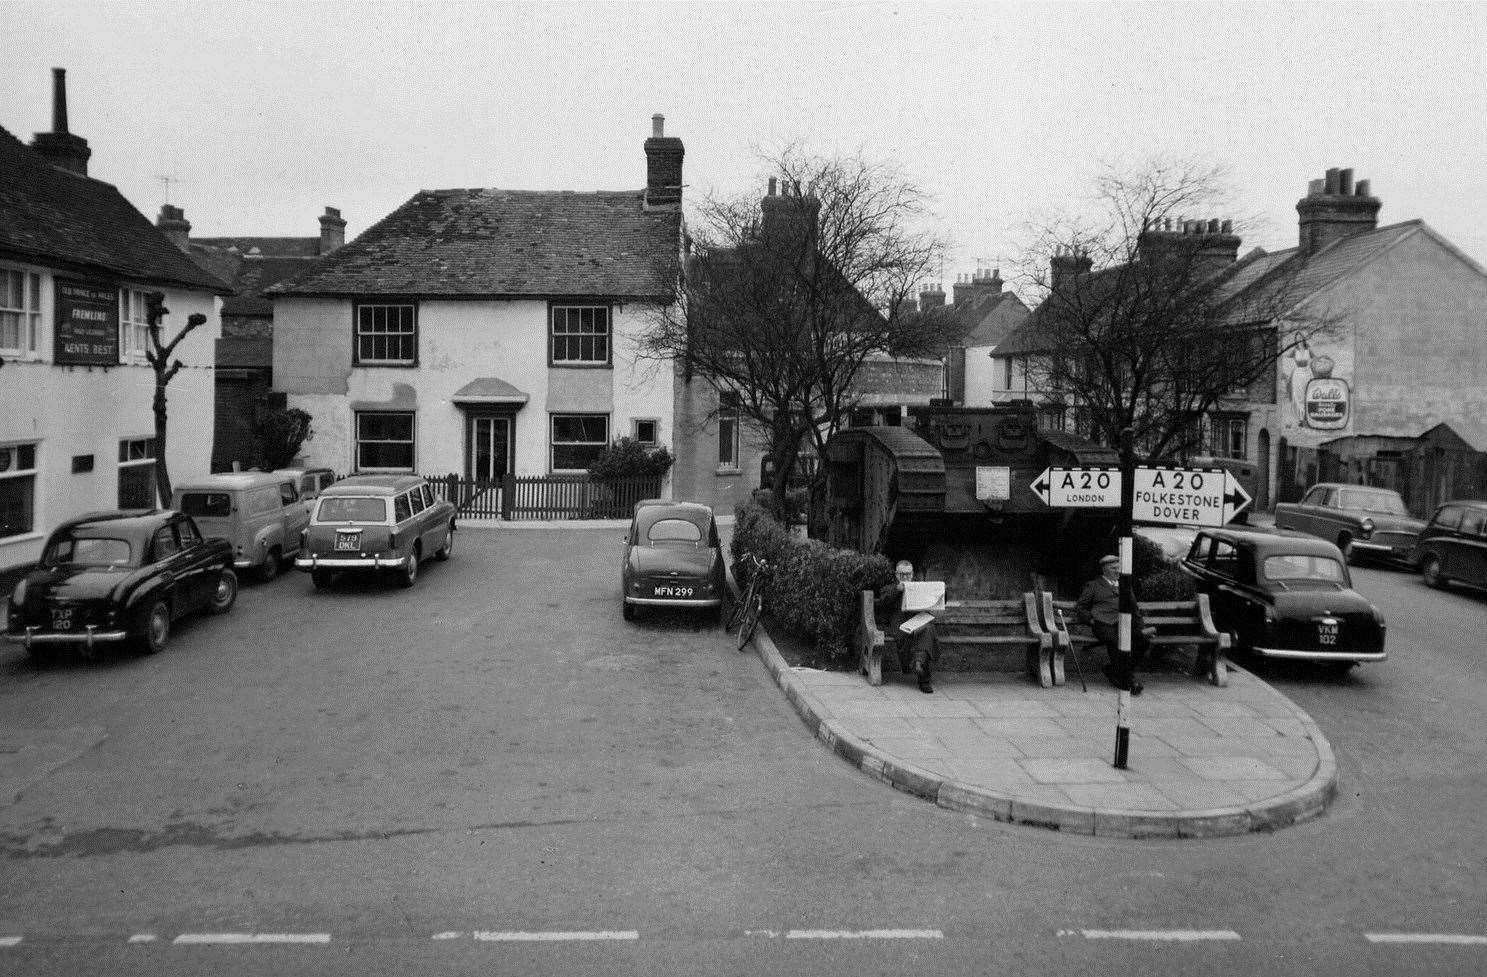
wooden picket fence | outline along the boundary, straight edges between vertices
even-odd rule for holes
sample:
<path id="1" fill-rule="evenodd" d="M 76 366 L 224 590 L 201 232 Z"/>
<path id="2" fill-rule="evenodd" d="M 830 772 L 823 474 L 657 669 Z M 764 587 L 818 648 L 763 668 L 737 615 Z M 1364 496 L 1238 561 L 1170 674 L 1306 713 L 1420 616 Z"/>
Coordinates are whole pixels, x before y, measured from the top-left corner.
<path id="1" fill-rule="evenodd" d="M 663 476 L 643 476 L 599 481 L 591 480 L 587 475 L 505 476 L 499 480 L 473 480 L 452 473 L 445 476 L 425 476 L 436 495 L 454 503 L 459 514 L 467 518 L 521 520 L 576 519 L 617 519 L 630 517 L 636 501 L 660 496 Z"/>

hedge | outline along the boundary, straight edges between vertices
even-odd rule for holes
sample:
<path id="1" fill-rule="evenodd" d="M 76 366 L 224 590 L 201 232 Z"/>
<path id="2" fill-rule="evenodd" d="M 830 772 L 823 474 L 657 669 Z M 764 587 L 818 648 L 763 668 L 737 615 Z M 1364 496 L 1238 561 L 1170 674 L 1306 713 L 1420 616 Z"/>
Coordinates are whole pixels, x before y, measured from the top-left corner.
<path id="1" fill-rule="evenodd" d="M 763 507 L 751 501 L 737 505 L 731 547 L 734 574 L 741 586 L 746 586 L 749 566 L 740 561 L 746 551 L 768 562 L 774 570 L 765 592 L 765 605 L 774 623 L 799 638 L 812 642 L 818 653 L 844 662 L 851 654 L 850 644 L 856 625 L 860 590 L 876 589 L 893 580 L 892 569 L 886 557 L 833 548 L 822 542 L 792 535 Z"/>

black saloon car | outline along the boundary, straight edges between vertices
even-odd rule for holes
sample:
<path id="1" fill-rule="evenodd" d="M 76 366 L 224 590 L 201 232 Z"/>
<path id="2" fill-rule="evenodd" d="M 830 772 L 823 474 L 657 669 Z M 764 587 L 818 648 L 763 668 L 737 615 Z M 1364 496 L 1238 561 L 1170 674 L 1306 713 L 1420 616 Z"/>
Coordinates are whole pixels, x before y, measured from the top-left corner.
<path id="1" fill-rule="evenodd" d="M 1452 581 L 1487 588 L 1487 500 L 1460 500 L 1447 502 L 1439 507 L 1419 536 L 1413 559 L 1427 584 L 1437 588 L 1446 588 Z"/>
<path id="2" fill-rule="evenodd" d="M 637 504 L 626 536 L 622 573 L 622 612 L 625 620 L 632 620 L 639 608 L 655 606 L 707 609 L 721 621 L 726 585 L 723 557 L 712 509 L 700 503 L 646 500 Z"/>
<path id="3" fill-rule="evenodd" d="M 90 649 L 98 645 L 132 641 L 144 653 L 159 652 L 167 642 L 173 620 L 202 609 L 214 614 L 226 613 L 236 601 L 238 582 L 233 569 L 233 546 L 224 539 L 203 539 L 191 517 L 166 509 L 92 513 L 62 523 L 49 536 L 37 567 L 21 580 L 10 597 L 6 640 L 24 645 L 33 655 L 44 656 L 48 650 L 68 647 Z"/>
<path id="4" fill-rule="evenodd" d="M 1300 533 L 1224 529 L 1203 530 L 1198 534 L 1181 566 L 1193 577 L 1200 592 L 1208 594 L 1216 627 L 1235 634 L 1237 648 L 1265 657 L 1310 660 L 1344 670 L 1361 662 L 1384 661 L 1385 622 L 1374 604 L 1353 590 L 1347 562 L 1336 544 Z"/>

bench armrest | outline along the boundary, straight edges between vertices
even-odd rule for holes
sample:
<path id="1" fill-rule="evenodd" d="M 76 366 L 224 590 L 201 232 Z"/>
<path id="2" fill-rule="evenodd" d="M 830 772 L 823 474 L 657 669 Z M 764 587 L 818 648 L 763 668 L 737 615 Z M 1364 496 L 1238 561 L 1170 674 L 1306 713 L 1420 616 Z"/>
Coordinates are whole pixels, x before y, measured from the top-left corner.
<path id="1" fill-rule="evenodd" d="M 1212 620 L 1208 595 L 1199 593 L 1196 597 L 1198 616 L 1200 624 L 1205 634 L 1215 641 L 1219 649 L 1228 650 L 1232 645 L 1232 636 L 1225 632 L 1218 632 Z"/>
<path id="2" fill-rule="evenodd" d="M 882 684 L 881 663 L 885 641 L 885 634 L 876 626 L 875 609 L 875 593 L 869 590 L 861 590 L 859 596 L 859 610 L 855 638 L 856 648 L 859 658 L 861 672 L 866 675 L 870 684 L 876 686 Z"/>

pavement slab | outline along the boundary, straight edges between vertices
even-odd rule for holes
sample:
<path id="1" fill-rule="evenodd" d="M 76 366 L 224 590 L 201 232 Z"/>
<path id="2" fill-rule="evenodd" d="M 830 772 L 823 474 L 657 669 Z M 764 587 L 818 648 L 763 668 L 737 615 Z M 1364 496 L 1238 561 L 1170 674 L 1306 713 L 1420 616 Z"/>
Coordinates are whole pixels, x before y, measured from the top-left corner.
<path id="1" fill-rule="evenodd" d="M 1130 699 L 1129 755 L 1125 770 L 1114 767 L 1117 695 L 1100 677 L 1084 691 L 1073 674 L 1068 684 L 1044 689 L 1015 674 L 983 673 L 936 676 L 935 692 L 928 696 L 901 675 L 888 675 L 884 685 L 871 687 L 859 673 L 791 667 L 762 628 L 753 645 L 795 709 L 828 747 L 875 779 L 953 810 L 1007 822 L 1108 837 L 1197 839 L 1273 830 L 1321 815 L 1337 792 L 1337 767 L 1329 744 L 1309 715 L 1259 678 L 1230 664 L 1230 682 L 1223 689 L 1179 673 L 1145 674 L 1146 694 Z"/>

